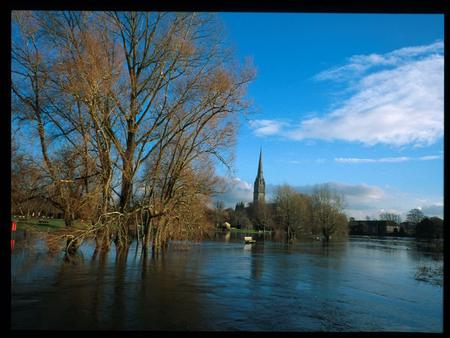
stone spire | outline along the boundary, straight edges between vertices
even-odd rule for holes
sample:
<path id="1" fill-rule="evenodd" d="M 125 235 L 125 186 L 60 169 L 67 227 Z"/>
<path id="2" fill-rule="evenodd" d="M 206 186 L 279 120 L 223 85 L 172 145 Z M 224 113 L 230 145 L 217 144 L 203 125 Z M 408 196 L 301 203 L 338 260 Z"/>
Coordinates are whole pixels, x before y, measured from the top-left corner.
<path id="1" fill-rule="evenodd" d="M 263 173 L 262 158 L 262 146 L 260 149 L 259 163 L 258 166 L 258 170 L 257 177 L 263 177 Z"/>
<path id="2" fill-rule="evenodd" d="M 265 181 L 263 175 L 262 154 L 262 149 L 261 147 L 260 152 L 258 170 L 256 178 L 254 184 L 254 195 L 253 202 L 255 206 L 258 204 L 266 202 L 265 201 Z"/>

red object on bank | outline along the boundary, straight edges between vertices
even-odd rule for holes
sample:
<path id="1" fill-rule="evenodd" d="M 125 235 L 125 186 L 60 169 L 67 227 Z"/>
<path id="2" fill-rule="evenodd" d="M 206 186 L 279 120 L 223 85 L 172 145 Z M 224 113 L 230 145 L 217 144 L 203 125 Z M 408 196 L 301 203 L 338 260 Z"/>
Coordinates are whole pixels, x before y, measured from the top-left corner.
<path id="1" fill-rule="evenodd" d="M 12 235 L 15 234 L 17 226 L 17 225 L 16 221 L 12 221 L 11 224 L 11 229 Z M 15 249 L 14 248 L 15 240 L 14 238 L 11 238 L 11 250 Z"/>

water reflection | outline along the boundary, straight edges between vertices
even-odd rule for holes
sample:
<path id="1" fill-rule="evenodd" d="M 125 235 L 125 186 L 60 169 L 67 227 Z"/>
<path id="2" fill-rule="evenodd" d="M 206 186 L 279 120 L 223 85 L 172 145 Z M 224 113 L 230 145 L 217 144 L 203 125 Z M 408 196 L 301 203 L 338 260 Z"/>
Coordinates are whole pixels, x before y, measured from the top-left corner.
<path id="1" fill-rule="evenodd" d="M 371 331 L 413 331 L 438 332 L 442 330 L 442 288 L 438 284 L 416 279 L 415 274 L 423 265 L 442 264 L 442 256 L 430 256 L 429 252 L 417 249 L 414 241 L 398 239 L 374 239 L 358 237 L 328 245 L 313 241 L 290 244 L 268 240 L 262 236 L 254 236 L 257 240 L 256 244 L 244 245 L 242 234 L 220 233 L 215 240 L 201 243 L 172 243 L 168 249 L 157 256 L 146 254 L 134 243 L 123 249 L 112 248 L 109 252 L 94 251 L 93 243 L 84 243 L 77 255 L 65 258 L 60 254 L 53 257 L 47 255 L 44 240 L 29 235 L 18 242 L 12 260 L 12 328 L 79 329 L 216 330 Z"/>
<path id="2" fill-rule="evenodd" d="M 251 276 L 252 280 L 258 280 L 260 279 L 263 272 L 264 260 L 264 246 L 265 245 L 256 243 L 256 244 L 251 245 L 251 251 L 252 255 L 251 264 Z"/>

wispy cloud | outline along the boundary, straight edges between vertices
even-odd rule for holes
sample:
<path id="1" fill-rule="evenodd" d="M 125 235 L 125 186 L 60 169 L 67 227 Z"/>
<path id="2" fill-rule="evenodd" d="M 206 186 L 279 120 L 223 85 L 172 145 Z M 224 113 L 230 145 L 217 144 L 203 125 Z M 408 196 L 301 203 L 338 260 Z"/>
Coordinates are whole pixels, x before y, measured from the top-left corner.
<path id="1" fill-rule="evenodd" d="M 398 157 L 372 158 L 335 158 L 334 161 L 340 163 L 360 164 L 361 163 L 397 163 L 409 161 L 423 161 L 438 160 L 443 158 L 439 155 L 431 155 L 429 156 L 425 156 L 413 158 L 411 157 Z"/>
<path id="2" fill-rule="evenodd" d="M 323 164 L 327 162 L 327 160 L 323 158 L 318 158 L 314 159 L 310 159 L 292 160 L 287 160 L 286 162 L 290 164 L 303 164 L 310 163 Z"/>
<path id="3" fill-rule="evenodd" d="M 255 135 L 260 136 L 265 136 L 278 134 L 286 123 L 281 121 L 273 120 L 266 120 L 262 119 L 264 120 L 253 120 L 249 121 L 250 128 L 254 131 Z"/>
<path id="4" fill-rule="evenodd" d="M 360 76 L 365 72 L 378 67 L 394 67 L 426 58 L 432 55 L 442 55 L 444 48 L 442 41 L 438 41 L 428 45 L 401 48 L 385 54 L 354 55 L 348 59 L 346 64 L 323 71 L 316 75 L 314 79 L 319 80 L 347 81 L 359 76 Z"/>
<path id="5" fill-rule="evenodd" d="M 403 48 L 384 54 L 358 55 L 351 57 L 345 65 L 319 73 L 315 78 L 319 80 L 345 81 L 352 93 L 350 97 L 336 104 L 337 108 L 320 117 L 306 118 L 296 125 L 281 124 L 275 120 L 254 120 L 250 126 L 257 136 L 270 135 L 277 135 L 295 140 L 321 139 L 326 140 L 339 140 L 362 143 L 367 145 L 384 144 L 399 146 L 409 145 L 420 146 L 432 144 L 443 136 L 444 60 L 442 42 L 437 42 L 429 45 Z"/>
<path id="6" fill-rule="evenodd" d="M 442 159 L 442 156 L 440 155 L 432 155 L 428 156 L 424 156 L 417 158 L 420 160 L 424 161 L 433 160 L 437 160 Z"/>
<path id="7" fill-rule="evenodd" d="M 368 158 L 335 158 L 335 161 L 341 163 L 384 163 L 382 162 L 391 163 L 395 163 L 408 161 L 412 158 L 406 157 L 389 157 L 387 158 L 374 159 Z"/>

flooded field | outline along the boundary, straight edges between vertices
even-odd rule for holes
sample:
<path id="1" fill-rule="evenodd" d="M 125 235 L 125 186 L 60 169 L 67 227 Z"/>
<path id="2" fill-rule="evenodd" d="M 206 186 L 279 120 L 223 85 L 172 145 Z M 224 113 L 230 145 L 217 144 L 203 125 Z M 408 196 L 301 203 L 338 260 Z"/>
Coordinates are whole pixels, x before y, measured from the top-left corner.
<path id="1" fill-rule="evenodd" d="M 70 261 L 65 261 L 62 253 L 50 257 L 44 240 L 37 237 L 18 233 L 11 263 L 12 281 L 12 329 L 73 329 L 168 330 L 321 331 L 396 331 L 443 332 L 442 254 L 436 254 L 420 248 L 413 239 L 354 237 L 325 246 L 320 242 L 306 242 L 289 245 L 261 238 L 254 245 L 244 245 L 241 235 L 217 234 L 217 239 L 196 243 L 172 243 L 166 253 L 154 258 L 141 254 L 141 249 L 133 243 L 127 253 L 116 254 L 114 248 L 106 255 L 94 255 L 94 243 L 84 243 L 78 255 Z"/>

